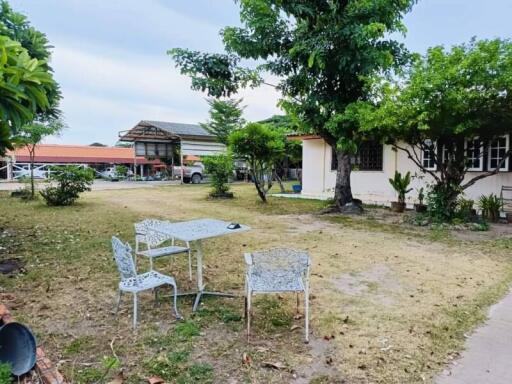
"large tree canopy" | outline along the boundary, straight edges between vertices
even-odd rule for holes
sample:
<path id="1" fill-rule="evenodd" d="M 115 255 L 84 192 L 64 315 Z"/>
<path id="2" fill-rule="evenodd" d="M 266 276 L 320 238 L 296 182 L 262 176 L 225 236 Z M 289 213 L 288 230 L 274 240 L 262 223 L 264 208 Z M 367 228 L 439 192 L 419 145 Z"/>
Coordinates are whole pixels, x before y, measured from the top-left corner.
<path id="1" fill-rule="evenodd" d="M 392 32 L 404 32 L 401 15 L 410 10 L 416 0 L 345 0 L 341 1 L 323 0 L 298 1 L 294 0 L 239 0 L 242 27 L 227 27 L 221 31 L 227 54 L 208 54 L 180 49 L 174 49 L 169 52 L 183 73 L 191 76 L 193 88 L 205 91 L 214 96 L 230 95 L 243 86 L 261 84 L 260 73 L 269 72 L 280 79 L 276 85 L 283 95 L 282 106 L 290 113 L 299 117 L 308 129 L 320 135 L 333 147 L 337 147 L 340 158 L 335 199 L 339 207 L 352 200 L 350 185 L 350 152 L 355 150 L 357 142 L 357 124 L 353 124 L 352 120 L 343 118 L 346 108 L 352 103 L 366 99 L 365 78 L 398 67 L 406 62 L 408 55 L 404 47 L 390 37 Z M 256 71 L 240 68 L 241 59 L 253 59 L 263 61 Z"/>
<path id="2" fill-rule="evenodd" d="M 457 196 L 465 189 L 484 178 L 498 173 L 512 153 L 502 148 L 494 165 L 483 160 L 489 153 L 488 148 L 498 137 L 512 133 L 512 41 L 496 39 L 479 41 L 474 40 L 467 44 L 455 46 L 449 50 L 442 47 L 431 48 L 424 57 L 418 56 L 404 72 L 403 76 L 390 81 L 378 81 L 373 85 L 374 95 L 373 103 L 361 103 L 356 107 L 364 130 L 386 138 L 400 149 L 406 151 L 413 162 L 435 180 L 438 189 L 446 192 L 447 212 L 452 210 Z M 466 178 L 468 169 L 483 171 Z M 427 162 L 422 160 L 426 152 L 431 160 Z M 404 146 L 400 142 L 409 144 Z"/>

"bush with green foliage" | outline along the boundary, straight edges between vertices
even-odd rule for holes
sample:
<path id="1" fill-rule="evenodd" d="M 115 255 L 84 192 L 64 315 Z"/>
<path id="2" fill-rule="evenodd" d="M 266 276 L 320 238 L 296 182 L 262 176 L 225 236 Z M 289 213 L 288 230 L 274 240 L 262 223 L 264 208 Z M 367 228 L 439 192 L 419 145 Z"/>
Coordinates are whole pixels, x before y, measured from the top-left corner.
<path id="1" fill-rule="evenodd" d="M 8 363 L 0 363 L 0 384 L 9 384 L 13 382 L 11 372 L 11 365 Z"/>
<path id="2" fill-rule="evenodd" d="M 234 168 L 232 156 L 229 154 L 217 154 L 219 155 L 204 157 L 203 162 L 206 171 L 211 177 L 212 190 L 210 194 L 211 197 L 222 198 L 228 198 L 233 197 L 233 194 L 229 192 L 229 180 L 233 173 L 233 168 Z"/>
<path id="3" fill-rule="evenodd" d="M 455 213 L 455 217 L 465 223 L 469 222 L 474 221 L 475 217 L 474 206 L 474 200 L 464 198 L 460 197 L 457 202 L 457 207 Z"/>
<path id="4" fill-rule="evenodd" d="M 127 177 L 126 176 L 128 172 L 128 167 L 127 167 L 124 165 L 117 165 L 115 168 L 115 172 L 117 176 L 123 177 Z"/>
<path id="5" fill-rule="evenodd" d="M 90 190 L 90 185 L 92 185 L 94 178 L 94 171 L 90 168 L 84 168 L 77 166 L 70 165 L 68 166 L 56 166 L 51 168 L 49 180 L 54 183 L 39 193 L 43 196 L 48 206 L 65 206 L 72 205 L 79 197 L 80 193 Z"/>
<path id="6" fill-rule="evenodd" d="M 404 177 L 399 171 L 395 171 L 394 179 L 390 177 L 389 182 L 398 194 L 398 203 L 405 204 L 405 198 L 406 194 L 410 192 L 413 188 L 408 188 L 410 184 L 411 180 L 411 176 L 410 172 L 407 172 Z"/>
<path id="7" fill-rule="evenodd" d="M 502 208 L 502 202 L 500 198 L 496 195 L 491 193 L 491 194 L 487 196 L 483 195 L 479 198 L 478 205 L 482 212 L 482 217 L 493 222 L 497 222 L 499 219 L 499 214 Z"/>

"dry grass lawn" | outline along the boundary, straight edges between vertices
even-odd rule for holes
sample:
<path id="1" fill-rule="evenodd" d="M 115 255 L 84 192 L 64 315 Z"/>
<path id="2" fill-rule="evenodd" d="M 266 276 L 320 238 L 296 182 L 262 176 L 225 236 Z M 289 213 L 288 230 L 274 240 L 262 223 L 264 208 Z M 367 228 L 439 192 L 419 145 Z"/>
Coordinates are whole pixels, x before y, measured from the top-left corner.
<path id="1" fill-rule="evenodd" d="M 185 186 L 90 192 L 73 208 L 48 208 L 41 202 L 25 203 L 0 194 L 0 250 L 3 259 L 18 258 L 24 265 L 23 273 L 8 277 L 0 276 L 1 300 L 12 308 L 17 319 L 28 324 L 68 378 L 77 383 L 107 382 L 122 369 L 126 383 L 145 383 L 151 375 L 159 375 L 171 383 L 427 383 L 460 349 L 466 333 L 484 320 L 487 307 L 503 295 L 512 279 L 512 239 L 503 237 L 493 240 L 460 240 L 446 232 L 384 222 L 375 218 L 375 208 L 359 219 L 316 215 L 323 206 L 321 202 L 271 198 L 267 206 L 260 204 L 252 185 L 235 185 L 236 200 L 228 201 L 206 200 L 207 186 Z M 280 246 L 308 249 L 312 257 L 311 343 L 303 344 L 303 318 L 294 318 L 295 299 L 292 295 L 257 297 L 254 307 L 254 334 L 249 344 L 244 337 L 243 298 L 205 300 L 197 314 L 191 314 L 191 297 L 180 298 L 179 307 L 186 320 L 176 323 L 167 300 L 155 307 L 150 293 L 142 297 L 141 322 L 136 334 L 131 331 L 131 300 L 125 299 L 117 319 L 112 313 L 118 277 L 111 255 L 110 236 L 115 235 L 133 243 L 133 222 L 150 216 L 175 221 L 206 217 L 242 222 L 253 228 L 247 233 L 205 241 L 205 279 L 210 288 L 243 293 L 243 252 Z M 159 260 L 157 268 L 176 277 L 181 290 L 194 288 L 188 280 L 185 256 L 173 260 Z M 120 363 L 107 371 L 114 355 Z"/>

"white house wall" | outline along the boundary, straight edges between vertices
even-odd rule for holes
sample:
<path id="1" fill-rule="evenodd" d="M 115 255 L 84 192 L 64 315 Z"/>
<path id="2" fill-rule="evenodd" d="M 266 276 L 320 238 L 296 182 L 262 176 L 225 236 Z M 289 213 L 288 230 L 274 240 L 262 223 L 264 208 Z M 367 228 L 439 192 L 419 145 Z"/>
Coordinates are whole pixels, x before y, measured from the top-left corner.
<path id="1" fill-rule="evenodd" d="M 407 195 L 407 200 L 410 205 L 416 202 L 417 192 L 420 187 L 425 187 L 434 180 L 430 175 L 421 173 L 418 167 L 410 160 L 405 152 L 400 150 L 396 151 L 390 145 L 385 145 L 383 151 L 383 171 L 351 171 L 351 184 L 354 197 L 361 199 L 366 203 L 387 204 L 397 199 L 397 195 L 389 183 L 388 179 L 393 177 L 396 170 L 403 174 L 409 171 L 414 176 L 411 185 L 412 191 Z M 302 176 L 303 194 L 313 196 L 328 196 L 333 197 L 336 178 L 336 170 L 331 170 L 332 152 L 331 147 L 321 139 L 309 139 L 303 141 L 303 167 Z M 512 186 L 512 172 L 503 172 L 479 181 L 465 191 L 465 197 L 476 200 L 483 194 L 487 195 L 491 193 L 499 195 L 503 185 Z M 466 176 L 467 180 L 481 174 L 480 172 L 468 172 Z"/>
<path id="2" fill-rule="evenodd" d="M 213 155 L 226 152 L 226 146 L 220 143 L 208 141 L 195 141 L 181 140 L 181 151 L 183 155 L 189 155 L 202 156 Z"/>

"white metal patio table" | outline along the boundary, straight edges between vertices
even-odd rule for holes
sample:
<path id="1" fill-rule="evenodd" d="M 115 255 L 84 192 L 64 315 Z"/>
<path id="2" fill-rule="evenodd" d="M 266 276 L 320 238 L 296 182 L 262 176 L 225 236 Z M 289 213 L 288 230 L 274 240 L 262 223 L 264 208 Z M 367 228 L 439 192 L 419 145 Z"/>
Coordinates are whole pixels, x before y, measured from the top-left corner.
<path id="1" fill-rule="evenodd" d="M 203 268 L 202 259 L 203 255 L 202 240 L 216 237 L 244 232 L 250 230 L 249 226 L 239 224 L 239 228 L 229 229 L 231 223 L 214 219 L 199 219 L 181 222 L 163 222 L 152 229 L 173 237 L 182 241 L 193 243 L 195 247 L 197 260 L 197 292 L 193 292 L 196 296 L 193 307 L 193 311 L 196 311 L 202 296 L 207 295 L 233 297 L 232 294 L 222 292 L 206 291 L 203 281 Z"/>

